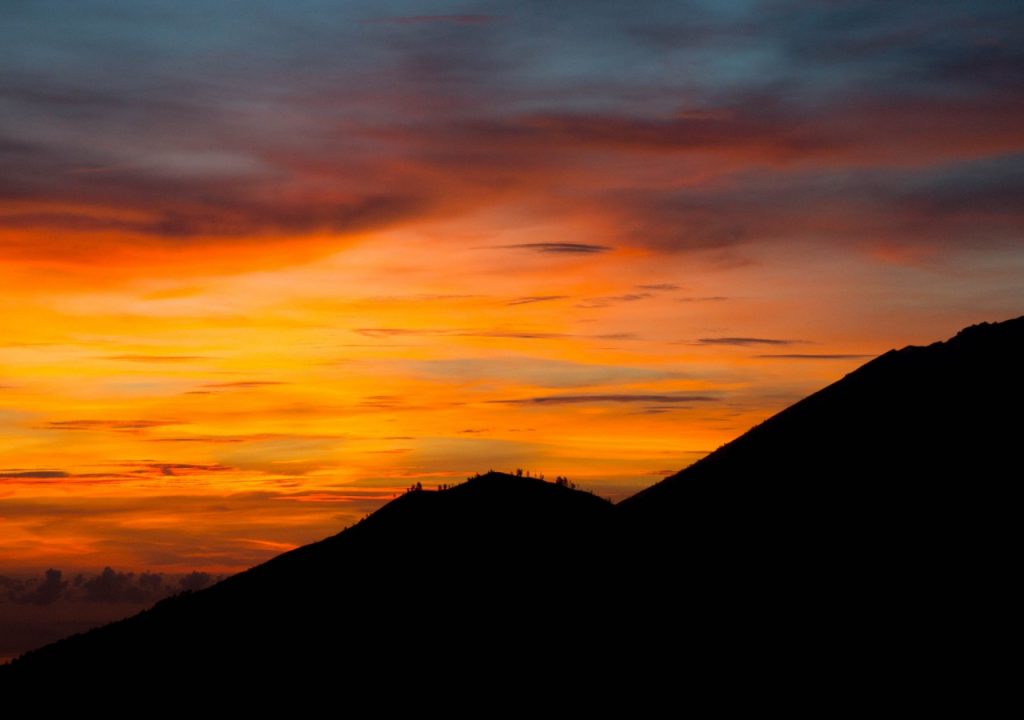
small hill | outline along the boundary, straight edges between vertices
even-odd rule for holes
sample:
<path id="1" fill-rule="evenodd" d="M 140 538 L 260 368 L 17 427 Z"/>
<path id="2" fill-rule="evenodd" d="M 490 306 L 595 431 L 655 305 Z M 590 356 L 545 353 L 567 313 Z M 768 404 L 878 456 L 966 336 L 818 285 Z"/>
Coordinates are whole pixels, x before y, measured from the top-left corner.
<path id="1" fill-rule="evenodd" d="M 226 666 L 242 670 L 297 667 L 314 664 L 326 651 L 336 670 L 365 678 L 368 669 L 436 662 L 436 652 L 455 653 L 461 658 L 489 658 L 500 647 L 503 655 L 518 646 L 529 652 L 554 637 L 597 637 L 585 614 L 563 604 L 571 597 L 585 604 L 604 564 L 606 528 L 615 508 L 610 503 L 593 495 L 538 480 L 491 472 L 444 491 L 412 491 L 396 499 L 360 523 L 330 538 L 293 550 L 206 590 L 165 600 L 145 613 L 26 654 L 9 668 L 12 674 L 78 678 L 84 673 L 116 677 L 182 672 L 205 674 Z"/>

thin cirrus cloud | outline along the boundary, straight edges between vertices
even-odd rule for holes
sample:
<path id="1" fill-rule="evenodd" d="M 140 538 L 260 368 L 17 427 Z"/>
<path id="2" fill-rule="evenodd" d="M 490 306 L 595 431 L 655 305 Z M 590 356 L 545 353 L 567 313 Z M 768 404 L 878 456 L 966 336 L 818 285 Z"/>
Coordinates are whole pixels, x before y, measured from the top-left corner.
<path id="1" fill-rule="evenodd" d="M 530 385 L 543 388 L 561 388 L 614 385 L 628 383 L 651 382 L 691 378 L 688 373 L 680 369 L 664 369 L 575 362 L 518 356 L 504 357 L 474 358 L 460 358 L 437 360 L 405 361 L 394 365 L 395 372 L 412 373 L 434 379 L 461 381 L 468 377 L 487 381 Z"/>
<path id="2" fill-rule="evenodd" d="M 128 472 L 148 475 L 157 474 L 164 477 L 176 477 L 199 474 L 227 472 L 235 469 L 231 467 L 217 463 L 209 464 L 195 464 L 175 462 L 137 462 L 135 463 L 121 463 L 121 467 L 126 468 Z"/>
<path id="3" fill-rule="evenodd" d="M 599 404 L 631 404 L 636 403 L 678 405 L 683 404 L 717 402 L 719 398 L 707 395 L 638 394 L 624 394 L 610 393 L 608 394 L 586 394 L 552 395 L 500 400 L 494 402 L 517 405 L 534 405 L 543 406 L 558 405 Z"/>
<path id="4" fill-rule="evenodd" d="M 9 482 L 19 485 L 26 485 L 34 487 L 79 488 L 104 486 L 108 488 L 117 488 L 127 481 L 139 480 L 138 474 L 116 470 L 110 470 L 91 472 L 71 472 L 64 470 L 54 470 L 48 469 L 26 470 L 0 470 L 0 480 Z"/>
<path id="5" fill-rule="evenodd" d="M 621 295 L 597 297 L 589 299 L 577 304 L 577 307 L 584 308 L 601 308 L 620 303 L 629 303 L 648 299 L 654 296 L 650 292 L 644 292 L 640 293 L 626 293 Z"/>
<path id="6" fill-rule="evenodd" d="M 281 433 L 250 433 L 246 434 L 192 435 L 152 438 L 152 442 L 169 443 L 225 444 L 254 443 L 272 441 L 290 437 Z"/>
<path id="7" fill-rule="evenodd" d="M 70 473 L 60 470 L 0 470 L 0 479 L 7 480 L 41 480 L 62 479 L 71 477 Z"/>
<path id="8" fill-rule="evenodd" d="M 635 339 L 636 335 L 632 333 L 599 333 L 594 335 L 523 330 L 497 330 L 445 328 L 407 328 L 378 327 L 374 328 L 357 328 L 352 332 L 372 338 L 411 337 L 421 336 L 426 337 L 444 336 L 474 338 L 541 340 L 585 339 L 622 340 Z"/>
<path id="9" fill-rule="evenodd" d="M 534 242 L 497 246 L 503 249 L 519 249 L 548 254 L 596 254 L 611 251 L 611 246 L 583 243 L 561 242 Z"/>
<path id="10" fill-rule="evenodd" d="M 40 428 L 48 430 L 73 431 L 97 431 L 108 430 L 112 431 L 134 433 L 150 429 L 182 424 L 180 420 L 64 420 L 62 421 L 51 421 L 41 424 Z"/>
<path id="11" fill-rule="evenodd" d="M 843 360 L 866 359 L 874 356 L 866 354 L 830 354 L 826 353 L 816 354 L 808 354 L 794 353 L 792 354 L 761 354 L 754 356 L 759 359 L 782 360 Z"/>
<path id="12" fill-rule="evenodd" d="M 547 302 L 566 299 L 569 297 L 565 295 L 540 295 L 536 296 L 528 296 L 517 298 L 507 303 L 510 306 L 523 305 Z"/>
<path id="13" fill-rule="evenodd" d="M 772 338 L 748 337 L 706 337 L 698 339 L 698 344 L 705 345 L 740 346 L 740 347 L 764 345 L 779 346 L 802 344 L 808 342 L 803 340 L 778 339 Z"/>
<path id="14" fill-rule="evenodd" d="M 637 289 L 645 291 L 657 292 L 677 290 L 681 289 L 680 286 L 672 283 L 659 283 L 655 284 L 642 284 L 636 285 Z"/>

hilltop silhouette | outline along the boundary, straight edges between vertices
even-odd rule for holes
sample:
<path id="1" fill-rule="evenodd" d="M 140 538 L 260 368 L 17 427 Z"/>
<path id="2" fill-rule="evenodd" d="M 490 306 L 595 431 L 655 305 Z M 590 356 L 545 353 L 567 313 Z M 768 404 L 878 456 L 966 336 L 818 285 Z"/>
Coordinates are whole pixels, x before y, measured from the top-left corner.
<path id="1" fill-rule="evenodd" d="M 226 666 L 263 671 L 317 662 L 311 650 L 329 648 L 336 669 L 362 677 L 394 666 L 413 667 L 436 662 L 438 652 L 484 663 L 498 647 L 509 659 L 516 648 L 531 653 L 551 640 L 550 633 L 575 644 L 599 637 L 584 611 L 597 589 L 598 568 L 607 560 L 604 546 L 614 506 L 605 499 L 541 480 L 492 472 L 443 491 L 413 489 L 342 533 L 284 554 L 203 591 L 167 599 L 139 615 L 26 654 L 10 668 L 18 675 L 41 673 L 47 677 L 99 673 L 118 677 L 183 672 L 200 675 Z"/>
<path id="2" fill-rule="evenodd" d="M 616 505 L 559 483 L 492 472 L 443 491 L 412 490 L 340 534 L 292 551 L 202 591 L 165 600 L 138 616 L 29 652 L 0 673 L 0 685 L 11 679 L 89 677 L 198 678 L 226 666 L 262 673 L 297 672 L 330 656 L 330 668 L 351 683 L 366 682 L 403 667 L 410 673 L 452 657 L 467 674 L 522 673 L 521 657 L 564 669 L 641 666 L 671 647 L 679 662 L 712 665 L 741 647 L 754 658 L 786 648 L 821 654 L 842 648 L 847 661 L 875 641 L 938 655 L 971 642 L 956 622 L 956 613 L 974 613 L 975 628 L 990 629 L 1000 616 L 1013 557 L 1011 539 L 1019 461 L 1018 423 L 1011 422 L 1024 398 L 1024 318 L 970 327 L 946 342 L 889 352 L 773 417 L 681 472 Z"/>

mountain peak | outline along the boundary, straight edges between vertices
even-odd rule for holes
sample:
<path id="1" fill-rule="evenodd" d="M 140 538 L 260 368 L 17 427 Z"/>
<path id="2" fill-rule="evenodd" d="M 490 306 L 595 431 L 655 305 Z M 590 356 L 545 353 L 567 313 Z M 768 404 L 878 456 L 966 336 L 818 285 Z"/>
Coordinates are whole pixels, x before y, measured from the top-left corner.
<path id="1" fill-rule="evenodd" d="M 1020 334 L 1024 333 L 1024 315 L 1002 321 L 991 322 L 985 321 L 968 326 L 962 329 L 956 333 L 955 337 L 969 336 L 989 333 L 1008 334 Z"/>

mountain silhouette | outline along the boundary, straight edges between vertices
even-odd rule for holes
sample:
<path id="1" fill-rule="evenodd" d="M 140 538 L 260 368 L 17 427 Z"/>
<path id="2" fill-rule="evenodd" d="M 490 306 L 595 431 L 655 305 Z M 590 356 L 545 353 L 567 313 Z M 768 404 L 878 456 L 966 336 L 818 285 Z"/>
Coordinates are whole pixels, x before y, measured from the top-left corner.
<path id="1" fill-rule="evenodd" d="M 499 648 L 503 656 L 512 657 L 516 648 L 531 654 L 546 644 L 550 660 L 563 642 L 576 647 L 600 636 L 574 605 L 596 595 L 613 504 L 596 496 L 539 480 L 492 472 L 443 491 L 417 490 L 404 494 L 354 526 L 330 538 L 293 550 L 203 591 L 173 597 L 136 616 L 26 654 L 10 666 L 11 674 L 69 677 L 95 673 L 113 677 L 165 675 L 215 673 L 223 667 L 264 671 L 315 662 L 321 651 L 328 651 L 337 670 L 357 677 L 390 672 L 394 665 L 406 668 L 436 664 L 438 653 L 483 662 Z"/>
<path id="2" fill-rule="evenodd" d="M 1002 323 L 974 325 L 962 331 L 949 341 L 887 352 L 837 382 L 786 409 L 691 466 L 622 502 L 623 509 L 649 517 L 663 509 L 676 517 L 681 506 L 714 498 L 734 504 L 753 505 L 787 494 L 799 504 L 831 498 L 843 506 L 865 500 L 877 506 L 882 498 L 866 497 L 880 485 L 886 486 L 885 505 L 908 501 L 907 493 L 918 495 L 912 502 L 930 502 L 929 496 L 956 489 L 939 487 L 950 482 L 960 485 L 972 475 L 997 476 L 1014 449 L 1000 442 L 1017 434 L 1006 414 L 1021 398 L 1024 383 L 1024 317 Z"/>
<path id="3" fill-rule="evenodd" d="M 1018 465 L 1018 425 L 1010 420 L 1024 398 L 1024 317 L 1006 322 L 971 326 L 946 342 L 891 351 L 781 412 L 691 466 L 620 503 L 623 514 L 637 518 L 642 526 L 669 532 L 704 532 L 710 527 L 761 526 L 775 537 L 793 527 L 805 531 L 810 525 L 829 536 L 848 531 L 860 536 L 917 531 L 933 523 L 939 529 L 947 519 L 943 514 L 954 509 L 961 523 L 970 512 L 986 513 L 1007 486 L 1010 469 Z"/>
<path id="4" fill-rule="evenodd" d="M 748 617 L 751 632 L 782 624 L 790 641 L 823 638 L 833 646 L 885 645 L 895 652 L 932 653 L 930 662 L 948 659 L 947 669 L 960 663 L 947 655 L 955 648 L 974 655 L 973 638 L 1003 631 L 1016 552 L 1021 445 L 1018 415 L 1024 396 L 1024 319 L 968 327 L 948 341 L 886 352 L 833 384 L 782 411 L 691 466 L 618 504 L 617 519 L 630 552 L 626 580 L 642 596 L 661 598 L 670 606 L 691 603 L 694 587 L 709 588 L 712 611 Z M 696 580 L 683 589 L 666 581 L 665 568 L 674 565 Z"/>
<path id="5" fill-rule="evenodd" d="M 968 328 L 946 342 L 888 352 L 773 417 L 695 464 L 617 505 L 562 485 L 492 472 L 443 491 L 412 490 L 340 534 L 289 552 L 202 591 L 173 597 L 136 616 L 28 653 L 0 671 L 0 685 L 37 679 L 86 678 L 182 679 L 216 676 L 223 668 L 278 677 L 325 666 L 355 688 L 401 671 L 410 676 L 443 662 L 455 665 L 463 678 L 523 676 L 523 661 L 597 678 L 614 666 L 620 680 L 631 673 L 664 671 L 661 658 L 706 669 L 737 655 L 773 667 L 781 648 L 823 658 L 840 648 L 848 660 L 877 642 L 939 658 L 974 641 L 957 617 L 971 613 L 973 630 L 994 632 L 1003 615 L 1011 575 L 1020 443 L 1016 417 L 1024 397 L 1024 318 Z M 876 656 L 878 668 L 896 660 Z"/>

